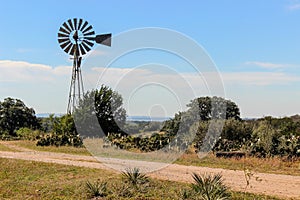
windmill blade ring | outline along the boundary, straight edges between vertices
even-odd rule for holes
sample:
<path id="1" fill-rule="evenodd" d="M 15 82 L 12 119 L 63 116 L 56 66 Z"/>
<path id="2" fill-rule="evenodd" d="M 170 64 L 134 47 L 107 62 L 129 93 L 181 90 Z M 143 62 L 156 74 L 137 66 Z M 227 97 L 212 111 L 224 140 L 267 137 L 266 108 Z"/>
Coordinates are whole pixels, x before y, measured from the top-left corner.
<path id="1" fill-rule="evenodd" d="M 91 25 L 86 21 L 80 18 L 72 18 L 74 19 L 69 19 L 63 23 L 59 29 L 58 34 L 58 42 L 61 48 L 67 53 L 74 56 L 76 55 L 81 56 L 87 53 L 93 47 L 95 42 L 103 45 L 110 46 L 111 44 L 111 34 L 104 34 L 95 36 L 95 32 L 93 30 L 93 26 Z"/>

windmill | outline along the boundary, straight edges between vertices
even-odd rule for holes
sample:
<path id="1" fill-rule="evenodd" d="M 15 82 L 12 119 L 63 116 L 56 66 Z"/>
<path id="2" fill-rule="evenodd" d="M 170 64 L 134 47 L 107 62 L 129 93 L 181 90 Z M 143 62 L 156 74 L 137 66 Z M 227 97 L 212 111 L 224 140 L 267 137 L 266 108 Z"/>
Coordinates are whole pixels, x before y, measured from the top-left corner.
<path id="1" fill-rule="evenodd" d="M 83 80 L 82 82 L 81 66 L 82 56 L 86 54 L 93 47 L 95 42 L 107 46 L 111 46 L 111 33 L 107 34 L 95 35 L 93 28 L 87 21 L 81 19 L 73 18 L 75 19 L 70 19 L 64 22 L 59 29 L 58 36 L 58 41 L 62 49 L 67 53 L 72 56 L 73 62 L 72 75 L 69 93 L 69 97 L 67 111 L 68 114 L 72 114 L 75 106 L 82 97 L 84 93 Z"/>

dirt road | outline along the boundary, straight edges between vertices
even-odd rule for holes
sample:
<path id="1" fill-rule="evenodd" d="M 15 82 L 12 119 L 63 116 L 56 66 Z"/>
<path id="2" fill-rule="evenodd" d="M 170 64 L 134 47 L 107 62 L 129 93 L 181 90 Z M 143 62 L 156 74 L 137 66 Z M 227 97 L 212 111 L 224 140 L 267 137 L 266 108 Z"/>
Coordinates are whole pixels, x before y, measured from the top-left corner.
<path id="1" fill-rule="evenodd" d="M 15 152 L 9 151 L 0 151 L 0 157 L 4 158 L 28 160 L 35 161 L 60 164 L 94 168 L 112 170 L 112 169 L 107 166 L 118 165 L 122 167 L 125 163 L 129 162 L 135 165 L 144 164 L 151 168 L 152 163 L 140 161 L 136 162 L 131 160 L 130 161 L 122 159 L 105 159 L 106 164 L 101 163 L 91 156 L 86 156 L 74 155 L 59 153 L 45 152 L 35 151 L 13 145 L 7 142 L 1 142 L 1 144 L 5 145 L 12 149 L 16 150 Z M 183 182 L 192 182 L 191 174 L 194 172 L 199 173 L 220 173 L 222 174 L 226 184 L 232 189 L 238 191 L 244 191 L 246 184 L 244 171 L 236 170 L 230 170 L 215 168 L 188 166 L 173 164 L 171 164 L 161 169 L 161 170 L 149 173 L 149 176 L 158 179 Z M 300 199 L 300 176 L 281 175 L 277 174 L 255 173 L 250 180 L 250 186 L 247 188 L 247 192 L 264 194 L 276 196 L 283 198 L 287 198 Z"/>

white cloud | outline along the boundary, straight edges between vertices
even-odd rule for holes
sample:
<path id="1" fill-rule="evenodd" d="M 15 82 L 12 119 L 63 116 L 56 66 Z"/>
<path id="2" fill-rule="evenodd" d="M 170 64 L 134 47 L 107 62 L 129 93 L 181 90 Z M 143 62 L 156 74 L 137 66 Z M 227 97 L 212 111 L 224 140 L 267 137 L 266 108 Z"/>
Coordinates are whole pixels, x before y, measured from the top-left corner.
<path id="1" fill-rule="evenodd" d="M 61 75 L 66 75 L 70 76 L 71 74 L 72 66 L 58 66 L 54 68 L 53 67 L 51 71 L 53 74 L 63 76 Z"/>
<path id="2" fill-rule="evenodd" d="M 126 101 L 132 97 L 136 100 L 131 102 L 133 107 L 129 113 L 148 113 L 148 105 L 166 105 L 168 115 L 172 116 L 172 111 L 177 112 L 179 107 L 183 106 L 196 96 L 211 95 L 210 88 L 215 89 L 215 84 L 220 83 L 219 75 L 224 84 L 224 89 L 228 88 L 234 92 L 233 100 L 240 97 L 238 96 L 244 93 L 243 88 L 251 88 L 256 91 L 257 89 L 262 90 L 267 96 L 269 91 L 264 91 L 264 86 L 276 87 L 280 85 L 297 86 L 300 82 L 300 77 L 296 75 L 282 72 L 236 72 L 204 73 L 200 74 L 190 73 L 177 73 L 174 71 L 165 69 L 161 72 L 155 68 L 147 67 L 141 68 L 109 68 L 100 81 L 100 84 L 105 84 L 110 86 L 120 92 Z M 0 60 L 0 82 L 7 86 L 1 88 L 1 96 L 13 95 L 20 98 L 28 99 L 33 98 L 32 102 L 37 102 L 34 107 L 40 107 L 40 112 L 48 109 L 52 112 L 59 107 L 64 107 L 68 92 L 68 86 L 71 75 L 72 66 L 62 66 L 52 67 L 48 65 L 30 63 L 22 61 Z M 95 67 L 93 68 L 83 68 L 83 75 L 85 90 L 94 89 L 98 85 L 98 80 L 100 76 L 107 68 Z M 56 99 L 39 103 L 41 95 L 47 97 L 56 94 Z M 28 83 L 35 83 L 29 85 L 28 91 L 24 91 L 24 86 Z M 250 104 L 243 100 L 246 108 Z M 51 106 L 48 102 L 55 102 L 55 106 Z M 176 98 L 180 98 L 180 106 L 178 103 Z M 279 90 L 278 94 L 285 91 Z M 268 65 L 266 67 L 275 67 Z M 269 98 L 276 98 L 274 96 Z"/>
<path id="3" fill-rule="evenodd" d="M 250 61 L 246 62 L 245 64 L 249 65 L 253 65 L 267 69 L 280 69 L 292 66 L 288 64 L 280 64 L 268 62 L 251 61 Z"/>
<path id="4" fill-rule="evenodd" d="M 181 81 L 193 86 L 205 84 L 204 80 L 213 80 L 216 74 L 212 73 L 202 73 L 200 78 L 199 74 L 191 73 L 174 73 L 174 71 L 170 71 L 170 73 L 159 73 L 159 71 L 154 71 L 149 68 L 138 68 L 134 69 L 130 68 L 110 68 L 108 69 L 99 67 L 95 67 L 88 71 L 84 70 L 83 73 L 88 77 L 83 77 L 95 85 L 103 72 L 104 77 L 100 80 L 104 83 L 109 84 L 118 84 L 121 80 L 122 84 L 133 85 L 137 83 L 150 82 L 168 82 L 175 86 L 175 85 L 180 86 Z M 48 65 L 30 63 L 22 61 L 0 60 L 0 78 L 1 82 L 18 81 L 55 81 L 59 80 L 61 76 L 70 77 L 72 66 L 62 66 L 52 67 Z M 300 77 L 282 72 L 221 72 L 220 76 L 223 80 L 225 84 L 236 84 L 259 85 L 285 85 L 291 83 L 300 81 Z M 275 69 L 283 67 L 287 65 L 259 62 L 247 62 L 247 64 L 254 64 L 262 67 Z M 122 82 L 126 80 L 126 83 Z"/>
<path id="5" fill-rule="evenodd" d="M 32 81 L 55 81 L 58 75 L 59 76 L 70 75 L 71 73 L 71 67 L 69 66 L 59 66 L 54 68 L 48 65 L 31 63 L 22 61 L 0 60 L 0 78 L 1 82 L 7 82 L 12 81 L 17 82 Z"/>
<path id="6" fill-rule="evenodd" d="M 211 83 L 219 78 L 216 76 L 220 76 L 223 81 L 225 85 L 228 84 L 238 84 L 259 86 L 260 85 L 284 85 L 300 81 L 300 77 L 293 75 L 281 72 L 220 72 L 220 74 L 216 74 L 216 72 L 210 73 L 202 73 L 199 77 L 199 74 L 191 73 L 164 73 L 154 72 L 148 69 L 140 69 L 118 68 L 112 68 L 105 71 L 105 68 L 96 68 L 96 67 L 92 69 L 100 74 L 92 74 L 98 77 L 103 73 L 102 83 L 103 82 L 114 85 L 121 81 L 127 80 L 122 84 L 128 84 L 128 85 L 150 81 L 155 82 L 168 82 L 175 85 L 179 86 L 181 82 L 179 80 L 185 81 L 189 84 L 194 87 L 199 87 L 199 85 L 204 85 L 205 81 Z M 92 80 L 96 80 L 95 78 Z"/>

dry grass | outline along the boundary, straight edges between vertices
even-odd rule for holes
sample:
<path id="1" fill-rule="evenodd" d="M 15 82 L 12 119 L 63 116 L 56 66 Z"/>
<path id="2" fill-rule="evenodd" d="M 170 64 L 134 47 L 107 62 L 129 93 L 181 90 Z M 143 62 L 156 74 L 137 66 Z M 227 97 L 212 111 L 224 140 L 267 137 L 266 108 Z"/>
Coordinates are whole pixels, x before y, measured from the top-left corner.
<path id="1" fill-rule="evenodd" d="M 0 151 L 17 151 L 13 149 L 8 147 L 7 146 L 0 143 Z"/>
<path id="2" fill-rule="evenodd" d="M 209 167 L 229 169 L 236 170 L 243 170 L 248 169 L 256 172 L 282 174 L 295 175 L 300 176 L 300 160 L 294 162 L 288 161 L 284 161 L 280 158 L 277 157 L 273 158 L 268 158 L 264 159 L 252 157 L 248 157 L 239 159 L 231 158 L 216 158 L 214 155 L 210 154 L 207 157 L 199 159 L 196 153 L 191 153 L 185 154 L 180 157 L 176 162 L 177 164 L 188 165 L 202 166 Z"/>
<path id="3" fill-rule="evenodd" d="M 103 146 L 104 143 L 102 139 L 96 138 L 94 139 L 85 139 L 83 143 L 91 153 L 95 156 L 112 158 L 125 159 L 137 160 L 155 162 L 167 163 L 171 163 L 175 161 L 178 157 L 178 153 L 173 151 L 168 152 L 160 151 L 156 151 L 144 153 L 139 152 L 135 151 L 119 150 L 115 147 L 112 146 L 104 147 Z"/>
<path id="4" fill-rule="evenodd" d="M 83 147 L 81 148 L 72 147 L 68 146 L 62 146 L 58 147 L 54 146 L 36 146 L 36 141 L 29 141 L 21 140 L 19 141 L 11 141 L 10 143 L 17 146 L 33 150 L 38 151 L 42 151 L 59 153 L 63 153 L 79 155 L 91 155 L 87 150 L 87 149 Z"/>

